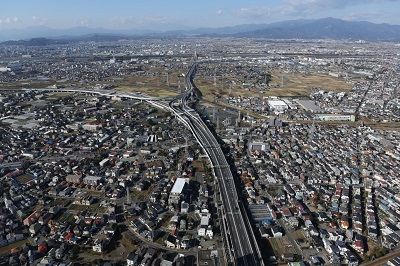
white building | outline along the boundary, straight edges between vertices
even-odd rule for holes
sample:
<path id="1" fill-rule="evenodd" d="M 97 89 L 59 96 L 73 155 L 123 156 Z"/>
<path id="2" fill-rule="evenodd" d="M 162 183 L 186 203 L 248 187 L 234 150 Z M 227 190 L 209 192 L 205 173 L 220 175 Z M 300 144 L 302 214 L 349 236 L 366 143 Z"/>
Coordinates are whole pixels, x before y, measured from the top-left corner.
<path id="1" fill-rule="evenodd" d="M 269 143 L 261 142 L 254 142 L 249 144 L 249 150 L 265 151 L 270 149 L 270 147 Z"/>
<path id="2" fill-rule="evenodd" d="M 127 151 L 123 153 L 123 158 L 128 158 L 132 156 L 133 156 L 134 152 L 132 151 Z"/>
<path id="3" fill-rule="evenodd" d="M 101 161 L 99 163 L 100 166 L 103 167 L 108 163 L 110 159 L 108 158 L 106 158 Z"/>
<path id="4" fill-rule="evenodd" d="M 322 121 L 348 121 L 355 122 L 355 115 L 347 114 L 349 115 L 341 114 L 318 114 L 317 113 L 316 118 Z"/>
<path id="5" fill-rule="evenodd" d="M 109 244 L 109 240 L 107 239 L 95 239 L 94 243 L 92 247 L 92 250 L 95 252 L 100 253 L 104 252 L 107 248 Z"/>
<path id="6" fill-rule="evenodd" d="M 268 100 L 268 104 L 270 107 L 272 111 L 278 112 L 282 112 L 288 109 L 289 108 L 288 106 L 284 101 L 280 100 Z"/>
<path id="7" fill-rule="evenodd" d="M 172 204 L 178 204 L 180 200 L 182 193 L 186 183 L 186 179 L 184 178 L 177 178 L 171 190 L 169 197 L 169 203 Z"/>
<path id="8" fill-rule="evenodd" d="M 89 176 L 89 175 L 83 178 L 83 183 L 86 184 L 94 185 L 98 185 L 98 183 L 102 178 L 103 177 L 95 176 Z"/>
<path id="9" fill-rule="evenodd" d="M 206 236 L 208 236 L 211 240 L 213 237 L 213 232 L 212 227 L 213 226 L 209 225 L 206 231 Z"/>
<path id="10" fill-rule="evenodd" d="M 200 227 L 198 230 L 198 235 L 201 236 L 205 236 L 206 234 L 206 228 L 204 227 Z"/>

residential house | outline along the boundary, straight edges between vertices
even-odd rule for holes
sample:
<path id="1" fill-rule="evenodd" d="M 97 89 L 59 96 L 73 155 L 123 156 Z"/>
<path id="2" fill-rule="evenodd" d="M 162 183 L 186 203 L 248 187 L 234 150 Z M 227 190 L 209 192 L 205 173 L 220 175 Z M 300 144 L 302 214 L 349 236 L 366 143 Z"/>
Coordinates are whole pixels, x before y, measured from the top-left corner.
<path id="1" fill-rule="evenodd" d="M 40 225 L 40 224 L 36 222 L 37 223 L 32 224 L 29 228 L 29 232 L 32 234 L 37 234 L 39 232 L 42 227 L 42 225 Z"/>
<path id="2" fill-rule="evenodd" d="M 82 176 L 80 175 L 67 175 L 65 178 L 67 182 L 71 182 L 73 183 L 80 184 L 82 181 Z"/>
<path id="3" fill-rule="evenodd" d="M 181 246 L 181 241 L 178 237 L 171 234 L 169 234 L 166 239 L 165 242 L 166 246 L 170 248 L 175 248 L 179 249 Z"/>
<path id="4" fill-rule="evenodd" d="M 30 226 L 31 225 L 38 220 L 41 215 L 41 210 L 37 210 L 35 211 L 30 215 L 26 218 L 24 219 L 23 224 L 27 226 Z"/>
<path id="5" fill-rule="evenodd" d="M 184 236 L 183 237 L 181 243 L 181 248 L 183 249 L 187 249 L 191 247 L 190 241 L 191 242 L 190 236 L 186 235 Z"/>
<path id="6" fill-rule="evenodd" d="M 260 226 L 259 229 L 260 234 L 262 238 L 268 238 L 269 236 L 269 235 L 266 228 L 264 226 Z"/>
<path id="7" fill-rule="evenodd" d="M 51 213 L 45 213 L 44 215 L 40 216 L 38 221 L 40 225 L 48 224 L 49 220 L 50 221 L 53 216 L 53 214 Z"/>
<path id="8" fill-rule="evenodd" d="M 365 250 L 365 246 L 363 241 L 361 240 L 355 240 L 353 246 L 355 251 L 357 251 L 359 253 L 363 254 Z"/>
<path id="9" fill-rule="evenodd" d="M 139 254 L 132 252 L 128 255 L 127 260 L 127 266 L 138 266 L 140 262 L 140 258 L 141 258 Z"/>
<path id="10" fill-rule="evenodd" d="M 104 239 L 96 238 L 94 241 L 92 248 L 93 251 L 99 253 L 105 252 L 107 249 L 110 243 L 109 239 Z"/>
<path id="11" fill-rule="evenodd" d="M 272 227 L 271 230 L 274 237 L 283 237 L 283 233 L 280 227 L 276 225 Z"/>

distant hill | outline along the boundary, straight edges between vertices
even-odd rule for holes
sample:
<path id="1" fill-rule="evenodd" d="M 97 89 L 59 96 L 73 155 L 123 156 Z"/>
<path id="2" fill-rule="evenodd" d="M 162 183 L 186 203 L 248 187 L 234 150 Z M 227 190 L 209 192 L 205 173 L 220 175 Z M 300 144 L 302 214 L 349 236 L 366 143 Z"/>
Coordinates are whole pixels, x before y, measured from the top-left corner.
<path id="1" fill-rule="evenodd" d="M 53 44 L 65 44 L 69 42 L 66 40 L 57 40 L 45 38 L 33 38 L 29 40 L 7 41 L 6 41 L 1 44 L 8 45 L 14 45 L 33 46 L 43 46 Z"/>
<path id="2" fill-rule="evenodd" d="M 189 33 L 194 34 L 225 34 L 223 35 L 230 34 L 235 34 L 245 32 L 249 32 L 262 29 L 268 26 L 268 24 L 242 24 L 244 25 L 239 25 L 227 27 L 213 28 L 200 28 L 189 31 Z"/>
<path id="3" fill-rule="evenodd" d="M 79 37 L 83 36 L 86 37 L 92 35 L 124 35 L 128 36 L 135 35 L 143 35 L 151 33 L 160 33 L 155 31 L 145 30 L 116 30 L 99 28 L 77 27 L 70 28 L 66 29 L 57 29 L 41 26 L 36 27 L 30 27 L 22 29 L 4 29 L 0 30 L 0 41 L 17 40 L 28 40 L 34 38 L 60 38 L 65 39 Z"/>
<path id="4" fill-rule="evenodd" d="M 10 36 L 9 39 L 15 39 L 23 41 L 11 41 L 3 42 L 3 44 L 38 45 L 45 45 L 70 42 L 71 41 L 109 41 L 122 39 L 170 37 L 197 36 L 224 37 L 250 37 L 280 39 L 341 39 L 375 41 L 400 41 L 400 25 L 380 24 L 376 24 L 364 21 L 348 21 L 332 18 L 324 18 L 322 19 L 307 20 L 305 19 L 284 21 L 268 24 L 247 24 L 228 27 L 210 28 L 200 28 L 189 30 L 184 30 L 178 29 L 173 31 L 159 32 L 144 30 L 117 30 L 103 29 L 99 28 L 95 29 L 82 27 L 58 30 L 44 27 L 36 27 L 18 30 L 1 30 L 2 36 Z"/>
<path id="5" fill-rule="evenodd" d="M 254 37 L 277 38 L 290 39 L 294 38 L 307 39 L 345 39 L 374 41 L 383 40 L 400 40 L 400 25 L 378 24 L 363 21 L 359 22 L 353 21 L 348 21 L 332 18 L 323 18 L 325 19 L 311 20 L 297 20 L 271 24 L 264 28 L 253 31 L 243 32 L 236 34 L 236 36 L 245 37 Z"/>
<path id="6" fill-rule="evenodd" d="M 100 42 L 117 41 L 122 39 L 126 39 L 143 38 L 148 35 L 131 35 L 109 34 L 88 34 L 90 35 L 72 36 L 59 36 L 55 38 L 33 38 L 28 40 L 6 41 L 0 44 L 7 45 L 12 45 L 35 46 L 42 46 L 60 44 L 65 44 L 77 42 L 88 41 Z"/>

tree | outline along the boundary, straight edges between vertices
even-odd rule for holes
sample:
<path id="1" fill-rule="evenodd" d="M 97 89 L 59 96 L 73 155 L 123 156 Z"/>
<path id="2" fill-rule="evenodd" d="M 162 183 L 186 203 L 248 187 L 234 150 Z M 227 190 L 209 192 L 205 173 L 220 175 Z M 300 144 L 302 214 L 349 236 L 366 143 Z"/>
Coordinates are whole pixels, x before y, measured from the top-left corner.
<path id="1" fill-rule="evenodd" d="M 96 259 L 93 261 L 94 265 L 103 265 L 104 262 L 103 259 Z"/>
<path id="2" fill-rule="evenodd" d="M 389 254 L 389 249 L 385 247 L 382 247 L 382 248 L 375 250 L 374 254 L 376 258 L 381 257 L 387 254 L 388 252 Z"/>

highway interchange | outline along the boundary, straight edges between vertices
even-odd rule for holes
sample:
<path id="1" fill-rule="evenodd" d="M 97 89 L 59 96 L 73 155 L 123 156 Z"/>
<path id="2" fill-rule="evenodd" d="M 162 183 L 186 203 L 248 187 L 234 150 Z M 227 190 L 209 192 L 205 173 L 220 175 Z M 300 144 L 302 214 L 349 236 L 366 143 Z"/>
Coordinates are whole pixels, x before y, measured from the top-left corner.
<path id="1" fill-rule="evenodd" d="M 112 97 L 114 96 L 139 100 L 146 101 L 159 108 L 168 109 L 175 114 L 186 127 L 190 129 L 199 143 L 207 154 L 212 166 L 218 187 L 220 199 L 222 203 L 222 222 L 225 234 L 223 237 L 226 245 L 225 250 L 227 251 L 225 255 L 226 261 L 228 265 L 238 265 L 249 266 L 264 265 L 258 245 L 248 220 L 246 212 L 238 197 L 238 193 L 230 167 L 220 146 L 213 134 L 195 110 L 188 107 L 187 103 L 190 98 L 200 93 L 193 83 L 194 77 L 198 63 L 194 62 L 191 66 L 185 78 L 186 91 L 179 95 L 167 98 L 152 97 L 132 92 L 121 92 L 109 90 L 93 90 L 69 88 L 44 88 L 39 90 L 49 92 L 64 92 L 81 93 Z M 37 90 L 39 89 L 15 89 L 18 90 Z"/>

